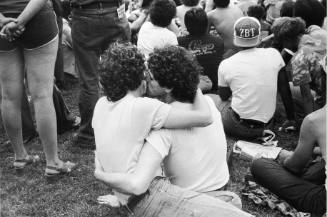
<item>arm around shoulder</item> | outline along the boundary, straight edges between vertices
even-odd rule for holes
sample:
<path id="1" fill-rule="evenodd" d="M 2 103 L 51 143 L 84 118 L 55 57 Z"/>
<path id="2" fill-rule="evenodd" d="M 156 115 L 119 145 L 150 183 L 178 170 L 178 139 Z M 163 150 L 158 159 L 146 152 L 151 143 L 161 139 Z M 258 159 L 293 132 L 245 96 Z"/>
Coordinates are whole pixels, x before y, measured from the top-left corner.
<path id="1" fill-rule="evenodd" d="M 213 121 L 213 119 L 210 108 L 200 89 L 198 89 L 193 103 L 193 109 L 191 110 L 184 110 L 180 109 L 172 108 L 164 125 L 165 128 L 181 128 L 198 127 L 202 127 L 210 125 Z"/>

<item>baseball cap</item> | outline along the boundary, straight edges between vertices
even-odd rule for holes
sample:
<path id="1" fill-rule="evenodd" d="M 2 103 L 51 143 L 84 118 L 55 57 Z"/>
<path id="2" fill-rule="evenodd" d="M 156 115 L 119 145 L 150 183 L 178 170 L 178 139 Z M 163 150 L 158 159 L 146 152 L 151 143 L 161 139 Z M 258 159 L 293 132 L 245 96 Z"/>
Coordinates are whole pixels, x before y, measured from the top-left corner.
<path id="1" fill-rule="evenodd" d="M 256 18 L 252 17 L 245 16 L 245 17 L 240 18 L 235 22 L 234 27 L 234 45 L 240 47 L 254 47 L 258 45 L 260 41 L 260 33 L 261 27 L 260 23 Z"/>

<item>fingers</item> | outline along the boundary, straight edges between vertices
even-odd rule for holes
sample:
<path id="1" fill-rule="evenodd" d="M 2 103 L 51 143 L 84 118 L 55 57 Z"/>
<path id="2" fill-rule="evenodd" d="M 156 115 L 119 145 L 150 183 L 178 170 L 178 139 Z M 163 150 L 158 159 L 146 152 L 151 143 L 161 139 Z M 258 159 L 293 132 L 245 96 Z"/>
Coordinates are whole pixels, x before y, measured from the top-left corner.
<path id="1" fill-rule="evenodd" d="M 112 195 L 106 195 L 102 196 L 99 196 L 97 199 L 97 200 L 99 204 L 103 204 L 110 205 L 112 207 L 120 207 L 121 204 L 120 203 L 117 197 L 118 196 Z"/>
<path id="2" fill-rule="evenodd" d="M 18 24 L 14 22 L 10 22 L 3 26 L 0 32 L 0 37 L 9 41 L 13 41 L 17 38 L 18 38 L 22 35 L 25 30 L 25 27 L 21 25 L 16 25 Z"/>

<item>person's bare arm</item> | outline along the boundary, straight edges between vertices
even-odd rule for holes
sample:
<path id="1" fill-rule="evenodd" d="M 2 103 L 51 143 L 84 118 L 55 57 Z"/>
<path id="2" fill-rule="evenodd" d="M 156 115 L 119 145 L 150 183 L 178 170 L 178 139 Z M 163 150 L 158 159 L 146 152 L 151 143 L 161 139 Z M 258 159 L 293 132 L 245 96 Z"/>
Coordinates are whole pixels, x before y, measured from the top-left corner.
<path id="1" fill-rule="evenodd" d="M 143 10 L 135 21 L 130 24 L 130 27 L 132 31 L 138 32 L 141 27 L 147 18 L 147 16 L 148 12 L 144 10 Z"/>
<path id="2" fill-rule="evenodd" d="M 209 105 L 208 104 L 203 95 L 200 89 L 198 89 L 193 103 L 193 109 L 191 110 L 184 110 L 180 109 L 172 108 L 164 125 L 162 126 L 165 128 L 180 128 L 197 127 L 201 127 L 210 125 L 213 121 L 212 116 Z"/>
<path id="3" fill-rule="evenodd" d="M 16 21 L 7 23 L 6 25 L 2 27 L 1 32 L 2 35 L 6 35 L 8 40 L 11 41 L 15 39 L 13 38 L 18 38 L 24 31 L 25 30 L 25 26 L 28 22 L 31 19 L 38 13 L 47 1 L 48 0 L 30 0 L 26 7 L 24 9 L 22 13 L 17 17 Z"/>
<path id="4" fill-rule="evenodd" d="M 313 105 L 314 103 L 309 84 L 303 84 L 305 85 L 300 85 L 300 89 L 302 97 L 303 102 L 304 110 L 305 115 L 309 114 L 313 112 Z"/>
<path id="5" fill-rule="evenodd" d="M 47 1 L 48 0 L 30 0 L 29 2 L 23 11 L 17 18 L 17 25 L 20 25 L 25 26 L 28 22 L 30 20 L 38 13 Z"/>
<path id="6" fill-rule="evenodd" d="M 286 168 L 290 171 L 296 174 L 300 173 L 304 168 L 307 163 L 310 159 L 312 155 L 316 141 L 315 131 L 314 124 L 310 119 L 310 116 L 307 116 L 303 121 L 300 132 L 300 136 L 299 139 L 298 144 L 294 152 L 290 157 L 286 158 L 283 164 L 285 168 Z"/>
<path id="7" fill-rule="evenodd" d="M 198 85 L 198 88 L 202 90 L 203 92 L 206 91 L 210 91 L 212 88 L 212 82 L 208 76 L 204 75 L 200 75 L 200 81 Z"/>
<path id="8" fill-rule="evenodd" d="M 1 13 L 0 14 L 0 29 L 5 25 L 10 22 L 17 22 L 17 19 L 16 18 L 6 17 Z"/>
<path id="9" fill-rule="evenodd" d="M 151 182 L 155 176 L 160 166 L 162 159 L 161 155 L 149 144 L 147 142 L 142 149 L 139 159 L 139 161 L 133 173 L 105 173 L 97 161 L 96 165 L 96 169 L 94 173 L 95 177 L 100 180 L 110 185 L 110 186 L 123 193 L 139 195 L 145 192 L 148 188 Z"/>

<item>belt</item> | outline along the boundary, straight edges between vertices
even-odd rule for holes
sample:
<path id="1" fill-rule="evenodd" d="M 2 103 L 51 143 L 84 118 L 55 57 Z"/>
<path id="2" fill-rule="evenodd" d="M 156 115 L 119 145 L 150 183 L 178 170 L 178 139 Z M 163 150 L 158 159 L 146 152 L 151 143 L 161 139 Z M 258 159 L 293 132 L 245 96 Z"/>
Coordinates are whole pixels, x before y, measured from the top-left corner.
<path id="1" fill-rule="evenodd" d="M 73 3 L 71 4 L 71 8 L 84 9 L 101 9 L 114 7 L 118 7 L 119 5 L 118 1 L 113 1 L 115 2 L 93 2 L 89 4 L 83 5 L 79 5 L 75 3 Z"/>
<path id="2" fill-rule="evenodd" d="M 267 124 L 263 122 L 255 120 L 249 119 L 244 119 L 240 118 L 239 114 L 237 113 L 232 109 L 231 108 L 234 117 L 242 124 L 250 128 L 264 128 Z"/>

